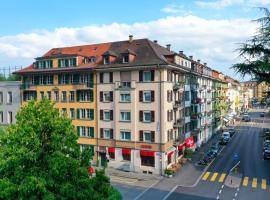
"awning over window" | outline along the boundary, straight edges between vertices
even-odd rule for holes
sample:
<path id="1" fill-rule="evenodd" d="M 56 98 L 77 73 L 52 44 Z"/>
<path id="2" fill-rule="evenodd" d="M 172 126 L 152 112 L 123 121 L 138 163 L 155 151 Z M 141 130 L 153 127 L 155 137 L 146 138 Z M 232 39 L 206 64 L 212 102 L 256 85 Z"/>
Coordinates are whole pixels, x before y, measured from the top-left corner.
<path id="1" fill-rule="evenodd" d="M 140 154 L 141 156 L 154 157 L 155 156 L 155 152 L 151 151 L 140 150 Z"/>
<path id="2" fill-rule="evenodd" d="M 131 154 L 131 149 L 122 149 L 122 154 L 129 155 Z"/>
<path id="3" fill-rule="evenodd" d="M 178 145 L 178 150 L 183 150 L 183 149 L 185 145 L 185 143 L 181 144 Z"/>
<path id="4" fill-rule="evenodd" d="M 172 151 L 168 153 L 167 156 L 170 157 L 171 157 L 174 152 L 175 151 Z"/>
<path id="5" fill-rule="evenodd" d="M 109 153 L 115 153 L 115 148 L 109 147 L 108 150 Z"/>

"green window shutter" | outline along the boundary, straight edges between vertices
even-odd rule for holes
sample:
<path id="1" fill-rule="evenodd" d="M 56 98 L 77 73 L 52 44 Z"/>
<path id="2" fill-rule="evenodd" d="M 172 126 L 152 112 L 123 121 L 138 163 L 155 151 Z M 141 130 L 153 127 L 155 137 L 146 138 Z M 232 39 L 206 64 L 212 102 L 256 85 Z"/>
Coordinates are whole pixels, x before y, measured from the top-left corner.
<path id="1" fill-rule="evenodd" d="M 40 84 L 40 76 L 35 76 L 35 84 L 38 85 Z"/>
<path id="2" fill-rule="evenodd" d="M 65 67 L 68 67 L 69 65 L 69 59 L 65 59 Z"/>
<path id="3" fill-rule="evenodd" d="M 77 126 L 77 135 L 80 136 L 80 126 Z"/>
<path id="4" fill-rule="evenodd" d="M 94 84 L 93 75 L 92 72 L 89 76 L 90 86 L 92 89 L 94 86 Z"/>
<path id="5" fill-rule="evenodd" d="M 90 119 L 93 120 L 94 120 L 94 109 L 90 109 Z"/>
<path id="6" fill-rule="evenodd" d="M 90 145 L 91 156 L 94 156 L 94 146 L 92 145 Z"/>
<path id="7" fill-rule="evenodd" d="M 76 58 L 73 58 L 73 66 L 76 66 Z"/>
<path id="8" fill-rule="evenodd" d="M 81 101 L 80 100 L 80 91 L 77 91 L 76 95 L 77 97 L 77 102 Z"/>
<path id="9" fill-rule="evenodd" d="M 70 81 L 69 80 L 69 74 L 66 74 L 65 76 L 66 82 L 68 85 Z"/>
<path id="10" fill-rule="evenodd" d="M 79 83 L 79 75 L 78 74 L 74 74 L 73 80 L 74 78 L 74 83 L 77 84 Z"/>
<path id="11" fill-rule="evenodd" d="M 60 86 L 61 82 L 61 75 L 58 75 L 58 83 Z"/>
<path id="12" fill-rule="evenodd" d="M 90 127 L 90 137 L 93 138 L 94 138 L 94 127 Z"/>
<path id="13" fill-rule="evenodd" d="M 58 59 L 58 66 L 60 69 L 61 65 L 61 59 Z"/>
<path id="14" fill-rule="evenodd" d="M 90 101 L 93 102 L 94 100 L 94 95 L 93 90 L 90 90 Z"/>
<path id="15" fill-rule="evenodd" d="M 50 60 L 50 68 L 53 68 L 53 60 Z"/>
<path id="16" fill-rule="evenodd" d="M 77 119 L 80 119 L 80 109 L 77 109 Z"/>

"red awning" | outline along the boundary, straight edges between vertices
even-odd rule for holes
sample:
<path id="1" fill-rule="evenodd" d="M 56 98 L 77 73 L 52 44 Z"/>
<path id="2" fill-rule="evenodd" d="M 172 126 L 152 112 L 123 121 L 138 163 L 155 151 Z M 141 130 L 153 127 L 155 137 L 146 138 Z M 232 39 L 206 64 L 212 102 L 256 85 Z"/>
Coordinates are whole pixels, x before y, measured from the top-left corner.
<path id="1" fill-rule="evenodd" d="M 185 143 L 181 144 L 178 145 L 178 150 L 183 150 Z"/>
<path id="2" fill-rule="evenodd" d="M 115 148 L 109 147 L 108 150 L 109 153 L 115 153 Z"/>
<path id="3" fill-rule="evenodd" d="M 172 151 L 168 153 L 167 156 L 170 157 L 171 157 L 174 152 L 175 151 Z"/>
<path id="4" fill-rule="evenodd" d="M 131 154 L 131 149 L 122 149 L 122 154 L 129 155 Z"/>
<path id="5" fill-rule="evenodd" d="M 140 154 L 141 156 L 154 157 L 155 156 L 155 152 L 151 151 L 140 150 Z"/>

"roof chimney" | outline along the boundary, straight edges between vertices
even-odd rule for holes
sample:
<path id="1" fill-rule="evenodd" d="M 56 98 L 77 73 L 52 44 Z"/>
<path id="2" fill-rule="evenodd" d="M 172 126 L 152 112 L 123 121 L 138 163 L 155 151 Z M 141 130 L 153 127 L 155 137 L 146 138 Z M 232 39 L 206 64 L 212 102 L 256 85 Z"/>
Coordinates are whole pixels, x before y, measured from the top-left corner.
<path id="1" fill-rule="evenodd" d="M 131 43 L 133 40 L 133 35 L 129 35 L 129 42 Z"/>
<path id="2" fill-rule="evenodd" d="M 197 62 L 200 63 L 200 59 L 198 59 Z"/>
<path id="3" fill-rule="evenodd" d="M 205 61 L 204 65 L 207 66 L 207 63 Z"/>
<path id="4" fill-rule="evenodd" d="M 159 42 L 156 40 L 152 41 L 157 44 Z"/>
<path id="5" fill-rule="evenodd" d="M 179 51 L 179 54 L 183 54 L 184 52 L 183 51 Z"/>
<path id="6" fill-rule="evenodd" d="M 193 60 L 193 56 L 189 56 L 190 59 Z"/>
<path id="7" fill-rule="evenodd" d="M 171 45 L 172 44 L 167 44 L 166 47 L 168 51 L 170 51 Z"/>

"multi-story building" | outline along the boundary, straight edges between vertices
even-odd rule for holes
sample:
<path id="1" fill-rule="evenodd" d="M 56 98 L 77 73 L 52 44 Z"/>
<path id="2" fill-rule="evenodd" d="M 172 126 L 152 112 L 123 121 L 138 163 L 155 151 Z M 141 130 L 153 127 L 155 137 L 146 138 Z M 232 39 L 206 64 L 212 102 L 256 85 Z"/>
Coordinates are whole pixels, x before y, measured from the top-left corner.
<path id="1" fill-rule="evenodd" d="M 97 129 L 96 122 L 96 90 L 95 84 L 96 80 L 92 70 L 93 66 L 92 60 L 95 60 L 91 56 L 96 55 L 97 51 L 93 46 L 86 46 L 74 47 L 56 48 L 52 49 L 42 56 L 37 58 L 33 64 L 17 72 L 16 73 L 22 76 L 22 88 L 21 92 L 23 105 L 24 104 L 31 100 L 47 98 L 55 103 L 55 107 L 63 114 L 69 116 L 77 130 L 79 137 L 78 143 L 81 144 L 81 149 L 88 145 L 92 148 L 94 153 L 94 148 L 97 144 L 96 133 Z"/>
<path id="2" fill-rule="evenodd" d="M 0 126 L 5 126 L 16 122 L 16 115 L 21 105 L 20 90 L 20 85 L 21 85 L 19 81 L 2 81 L 4 82 L 0 82 Z"/>
<path id="3" fill-rule="evenodd" d="M 239 81 L 236 80 L 228 76 L 225 76 L 225 81 L 228 85 L 228 87 L 226 91 L 226 102 L 228 106 L 228 114 L 237 114 L 240 110 L 240 90 L 240 85 Z"/>
<path id="4" fill-rule="evenodd" d="M 269 84 L 268 84 L 265 82 L 258 83 L 255 81 L 246 81 L 248 82 L 243 82 L 243 86 L 245 87 L 252 88 L 253 92 L 252 90 L 253 95 L 253 99 L 255 99 L 259 101 L 263 100 L 267 95 L 267 93 L 269 90 Z"/>
<path id="5" fill-rule="evenodd" d="M 44 55 L 40 57 L 30 66 L 17 72 L 22 76 L 22 88 L 23 104 L 32 99 L 41 99 L 45 97 L 55 102 L 55 107 L 61 112 L 69 116 L 77 130 L 79 136 L 78 143 L 84 148 L 86 144 L 92 147 L 96 164 L 104 166 L 109 159 L 108 166 L 129 171 L 133 171 L 154 174 L 163 174 L 164 170 L 179 160 L 183 155 L 184 147 L 193 148 L 193 140 L 194 138 L 198 147 L 209 139 L 213 132 L 213 108 L 212 97 L 215 80 L 221 83 L 225 80 L 219 80 L 212 76 L 213 72 L 207 65 L 188 57 L 181 51 L 176 53 L 170 49 L 170 45 L 164 47 L 153 41 L 146 39 L 135 40 L 130 35 L 129 40 L 125 41 L 71 47 L 57 48 L 52 49 Z"/>
<path id="6" fill-rule="evenodd" d="M 240 102 L 241 106 L 240 104 L 241 111 L 243 111 L 251 107 L 251 102 L 253 98 L 253 89 L 250 87 L 244 85 L 246 84 L 242 83 L 241 82 L 240 97 Z"/>

